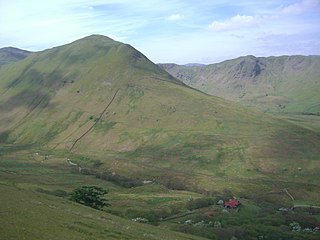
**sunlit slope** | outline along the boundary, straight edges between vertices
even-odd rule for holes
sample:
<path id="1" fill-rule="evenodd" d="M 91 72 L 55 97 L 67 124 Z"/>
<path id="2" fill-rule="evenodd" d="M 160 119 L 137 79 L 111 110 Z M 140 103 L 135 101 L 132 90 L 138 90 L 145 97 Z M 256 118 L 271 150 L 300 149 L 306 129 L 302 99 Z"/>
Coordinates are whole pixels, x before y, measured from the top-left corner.
<path id="1" fill-rule="evenodd" d="M 267 112 L 278 113 L 313 114 L 318 114 L 320 111 L 320 100 L 318 92 L 320 91 L 320 56 L 297 56 L 261 57 L 247 56 L 231 60 L 205 66 L 195 66 L 191 67 L 172 64 L 160 64 L 160 66 L 174 76 L 180 79 L 187 84 L 212 95 L 218 96 L 245 104 Z"/>
<path id="2" fill-rule="evenodd" d="M 155 175 L 160 173 L 158 168 L 181 171 L 185 174 L 201 173 L 219 176 L 254 176 L 264 172 L 281 172 L 283 168 L 295 170 L 302 165 L 308 174 L 316 174 L 319 168 L 318 162 L 320 154 L 319 146 L 320 136 L 312 131 L 262 113 L 256 112 L 216 97 L 209 96 L 187 87 L 151 62 L 143 55 L 132 47 L 101 36 L 91 36 L 67 45 L 36 53 L 21 61 L 1 68 L 0 126 L 1 132 L 0 138 L 3 143 L 26 144 L 43 147 L 49 150 L 62 150 L 99 159 L 105 163 L 105 168 L 109 168 L 116 160 L 109 157 L 110 152 L 117 153 L 117 170 L 136 175 L 145 174 Z"/>

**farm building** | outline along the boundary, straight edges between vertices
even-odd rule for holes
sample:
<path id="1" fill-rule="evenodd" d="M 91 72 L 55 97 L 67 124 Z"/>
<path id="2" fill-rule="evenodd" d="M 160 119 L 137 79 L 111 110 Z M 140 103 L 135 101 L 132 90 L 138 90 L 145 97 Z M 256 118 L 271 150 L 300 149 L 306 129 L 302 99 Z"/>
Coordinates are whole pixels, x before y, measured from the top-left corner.
<path id="1" fill-rule="evenodd" d="M 224 202 L 224 207 L 227 208 L 236 208 L 242 203 L 238 200 L 236 199 L 229 199 L 229 201 Z"/>

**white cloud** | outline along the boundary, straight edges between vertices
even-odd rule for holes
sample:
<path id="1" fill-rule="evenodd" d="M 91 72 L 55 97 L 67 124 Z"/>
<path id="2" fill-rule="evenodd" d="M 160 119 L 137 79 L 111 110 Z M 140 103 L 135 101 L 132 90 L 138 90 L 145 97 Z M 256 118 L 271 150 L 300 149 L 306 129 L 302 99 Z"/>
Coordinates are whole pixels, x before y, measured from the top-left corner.
<path id="1" fill-rule="evenodd" d="M 239 1 L 211 0 L 193 1 L 192 5 L 189 0 L 150 0 L 146 1 L 132 0 L 66 0 L 44 1 L 41 5 L 39 0 L 0 0 L 0 47 L 13 46 L 30 50 L 39 50 L 64 44 L 93 33 L 105 35 L 119 41 L 124 41 L 134 46 L 155 62 L 176 62 L 181 63 L 218 61 L 243 55 L 298 54 L 319 54 L 319 41 L 320 31 L 319 27 L 320 15 L 315 13 L 319 10 L 319 0 L 275 0 L 263 1 L 243 0 Z M 281 38 L 263 39 L 256 39 L 260 36 L 281 34 L 285 31 L 287 35 Z M 301 41 L 295 41 L 296 44 L 291 44 L 291 36 L 300 35 Z M 306 15 L 286 15 L 303 11 Z M 214 34 L 207 30 L 216 31 L 220 34 Z M 236 13 L 230 16 L 230 12 Z M 314 37 L 310 40 L 312 33 Z"/>
<path id="2" fill-rule="evenodd" d="M 184 16 L 179 14 L 174 14 L 170 16 L 167 18 L 169 21 L 176 21 L 184 19 Z"/>
<path id="3" fill-rule="evenodd" d="M 40 50 L 57 45 L 60 45 L 90 34 L 103 34 L 111 37 L 116 40 L 123 41 L 130 35 L 134 35 L 136 29 L 143 25 L 145 20 L 136 15 L 132 16 L 125 12 L 120 14 L 121 17 L 115 17 L 103 11 L 105 9 L 110 10 L 114 5 L 110 5 L 103 6 L 101 11 L 95 9 L 96 4 L 101 3 L 101 0 L 60 0 L 50 1 L 40 5 L 37 0 L 23 1 L 16 0 L 15 4 L 0 0 L 0 47 L 10 45 L 31 50 Z M 112 0 L 108 1 L 119 4 L 120 0 Z"/>
<path id="4" fill-rule="evenodd" d="M 215 21 L 211 24 L 209 26 L 210 29 L 214 31 L 225 31 L 238 29 L 255 26 L 256 25 L 260 22 L 259 18 L 253 16 L 243 15 L 237 15 L 225 21 Z"/>
<path id="5" fill-rule="evenodd" d="M 319 6 L 319 0 L 304 0 L 301 2 L 292 4 L 292 5 L 287 6 L 283 8 L 282 9 L 282 13 L 287 14 L 300 14 L 308 11 L 313 9 L 318 6 Z"/>

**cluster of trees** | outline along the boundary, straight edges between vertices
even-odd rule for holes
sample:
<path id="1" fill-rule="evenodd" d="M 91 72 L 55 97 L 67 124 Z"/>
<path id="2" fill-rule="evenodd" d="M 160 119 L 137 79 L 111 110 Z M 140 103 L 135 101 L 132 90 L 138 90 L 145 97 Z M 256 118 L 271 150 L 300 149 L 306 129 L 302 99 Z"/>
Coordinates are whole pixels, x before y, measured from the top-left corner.
<path id="1" fill-rule="evenodd" d="M 106 199 L 103 198 L 104 195 L 108 193 L 108 190 L 95 186 L 82 186 L 73 190 L 72 194 L 71 192 L 70 200 L 74 201 L 81 204 L 100 210 L 104 207 L 109 205 Z"/>

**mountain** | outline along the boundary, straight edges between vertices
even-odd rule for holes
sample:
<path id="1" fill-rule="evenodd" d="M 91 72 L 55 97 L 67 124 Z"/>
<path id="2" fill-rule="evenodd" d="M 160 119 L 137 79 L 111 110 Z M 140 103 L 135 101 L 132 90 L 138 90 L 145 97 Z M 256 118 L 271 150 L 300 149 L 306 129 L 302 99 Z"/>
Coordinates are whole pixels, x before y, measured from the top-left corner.
<path id="1" fill-rule="evenodd" d="M 198 66 L 205 66 L 205 64 L 195 63 L 190 63 L 183 65 L 189 67 Z"/>
<path id="2" fill-rule="evenodd" d="M 100 236 L 106 233 L 101 223 L 106 219 L 128 225 L 125 231 L 130 239 L 137 239 L 130 230 L 133 225 L 108 215 L 100 216 L 95 212 L 71 205 L 69 201 L 49 197 L 62 191 L 69 192 L 80 185 L 96 185 L 109 187 L 112 203 L 109 212 L 129 219 L 147 217 L 161 222 L 163 218 L 177 213 L 187 218 L 161 225 L 167 230 L 173 224 L 180 231 L 201 234 L 202 230 L 183 224 L 194 213 L 194 218 L 205 215 L 208 210 L 190 211 L 184 206 L 193 202 L 193 198 L 200 199 L 210 196 L 225 198 L 239 196 L 244 199 L 244 210 L 238 215 L 223 213 L 219 206 L 215 206 L 214 212 L 228 227 L 209 236 L 214 239 L 217 234 L 228 233 L 224 239 L 229 239 L 247 226 L 232 228 L 237 223 L 255 225 L 251 220 L 259 216 L 259 229 L 249 232 L 250 237 L 241 239 L 257 238 L 264 224 L 268 232 L 285 224 L 289 226 L 290 222 L 277 212 L 272 212 L 272 219 L 283 219 L 279 225 L 274 226 L 267 213 L 284 205 L 290 207 L 292 199 L 283 194 L 283 189 L 294 190 L 294 198 L 317 205 L 319 201 L 319 175 L 320 137 L 318 132 L 221 98 L 208 95 L 189 87 L 168 73 L 131 46 L 100 35 L 92 35 L 66 45 L 31 54 L 22 60 L 0 67 L 0 165 L 1 189 L 6 192 L 1 201 L 6 203 L 16 200 L 13 214 L 8 203 L 0 210 L 8 220 L 6 236 L 19 238 L 15 225 L 23 232 L 27 214 L 36 219 L 40 216 L 41 229 L 48 229 L 42 220 L 45 212 L 60 220 L 49 225 L 50 231 L 58 231 L 60 226 L 66 233 L 75 232 L 88 238 L 97 223 Z M 23 211 L 23 217 L 18 218 L 22 203 L 31 208 L 35 206 L 36 211 Z M 38 238 L 36 228 L 30 221 L 30 239 Z M 156 230 L 156 235 L 143 235 L 144 238 L 167 239 Z M 113 238 L 121 238 L 122 231 L 112 228 Z M 232 221 L 232 217 L 238 217 L 239 221 Z"/>
<path id="3" fill-rule="evenodd" d="M 29 55 L 31 54 L 31 52 L 23 50 L 16 48 L 10 47 L 0 48 L 0 67 L 5 64 L 15 62 L 21 60 L 25 58 Z"/>
<path id="4" fill-rule="evenodd" d="M 160 64 L 159 66 L 188 85 L 212 95 L 239 102 L 245 105 L 254 107 L 260 110 L 273 113 L 319 114 L 320 110 L 319 100 L 320 83 L 319 85 L 320 73 L 320 56 L 295 56 L 263 57 L 245 56 L 215 64 L 189 67 L 172 64 Z"/>
<path id="5" fill-rule="evenodd" d="M 248 170 L 260 169 L 260 171 L 276 172 L 289 164 L 293 167 L 292 159 L 297 159 L 296 164 L 300 166 L 301 161 L 317 161 L 320 151 L 317 147 L 320 138 L 316 133 L 262 113 L 256 112 L 216 97 L 212 97 L 189 88 L 153 63 L 131 46 L 114 41 L 106 37 L 93 35 L 67 45 L 32 54 L 21 61 L 4 66 L 0 70 L 1 79 L 0 86 L 1 91 L 0 124 L 2 142 L 16 144 L 29 144 L 50 149 L 60 149 L 88 155 L 106 161 L 106 154 L 112 152 L 120 153 L 130 161 L 130 165 L 134 167 L 129 172 L 139 176 L 142 162 L 148 168 L 156 170 L 154 166 L 214 174 L 226 176 L 236 171 L 237 175 L 246 174 Z M 128 169 L 119 166 L 119 170 L 127 174 Z M 166 181 L 167 177 L 160 175 L 160 181 Z"/>

